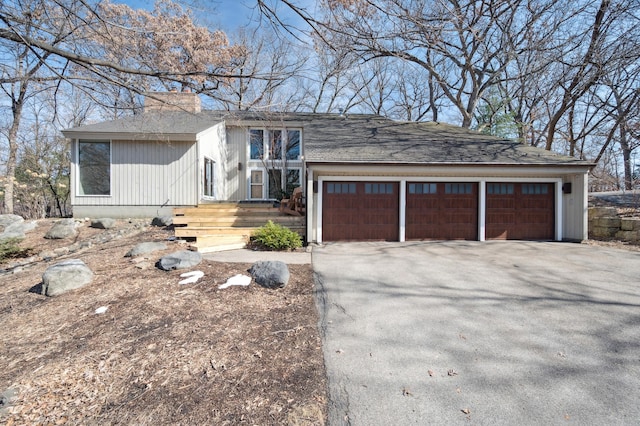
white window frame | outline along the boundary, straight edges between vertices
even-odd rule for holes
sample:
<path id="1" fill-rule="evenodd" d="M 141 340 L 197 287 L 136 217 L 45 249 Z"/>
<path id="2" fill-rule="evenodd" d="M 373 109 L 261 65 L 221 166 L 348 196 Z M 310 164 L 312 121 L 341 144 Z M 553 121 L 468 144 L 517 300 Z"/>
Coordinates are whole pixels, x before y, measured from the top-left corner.
<path id="1" fill-rule="evenodd" d="M 253 200 L 263 200 L 267 198 L 265 198 L 266 186 L 267 182 L 265 180 L 265 176 L 267 173 L 265 169 L 256 167 L 248 169 L 247 185 L 248 183 L 248 199 Z M 254 198 L 252 195 L 252 188 L 254 185 L 251 179 L 254 171 L 259 171 L 262 175 L 262 181 L 261 186 L 262 184 L 261 198 Z"/>
<path id="2" fill-rule="evenodd" d="M 216 161 L 212 158 L 204 155 L 203 160 L 202 187 L 202 198 L 206 200 L 216 200 L 216 170 L 217 168 Z M 207 181 L 206 177 L 207 173 L 207 161 L 209 161 L 211 165 L 211 177 L 212 191 L 211 195 L 207 195 Z"/>
<path id="3" fill-rule="evenodd" d="M 75 168 L 76 172 L 74 181 L 75 185 L 75 197 L 90 197 L 109 198 L 113 196 L 113 145 L 112 140 L 100 139 L 93 140 L 89 139 L 77 139 L 75 145 L 75 155 L 76 161 Z M 81 184 L 80 182 L 81 178 L 80 152 L 80 143 L 109 143 L 109 194 L 80 194 Z"/>

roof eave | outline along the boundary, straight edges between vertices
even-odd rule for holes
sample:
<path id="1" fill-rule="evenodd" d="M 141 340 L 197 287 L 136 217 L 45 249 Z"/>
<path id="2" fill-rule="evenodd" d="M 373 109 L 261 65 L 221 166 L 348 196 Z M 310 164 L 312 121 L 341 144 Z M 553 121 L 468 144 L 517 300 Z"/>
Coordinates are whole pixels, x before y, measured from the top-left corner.
<path id="1" fill-rule="evenodd" d="M 444 167 L 461 166 L 475 166 L 498 167 L 512 167 L 516 166 L 521 167 L 569 167 L 592 168 L 597 164 L 585 161 L 577 162 L 521 163 L 491 162 L 411 162 L 373 161 L 355 160 L 357 161 L 334 161 L 306 159 L 305 162 L 310 165 L 359 165 L 364 166 L 368 165 L 385 166 L 440 166 Z"/>
<path id="2" fill-rule="evenodd" d="M 62 132 L 65 137 L 72 139 L 97 140 L 116 140 L 139 141 L 190 141 L 194 142 L 197 141 L 199 133 L 174 133 L 170 134 L 166 133 L 145 133 L 123 132 L 95 132 L 77 131 L 63 130 Z"/>

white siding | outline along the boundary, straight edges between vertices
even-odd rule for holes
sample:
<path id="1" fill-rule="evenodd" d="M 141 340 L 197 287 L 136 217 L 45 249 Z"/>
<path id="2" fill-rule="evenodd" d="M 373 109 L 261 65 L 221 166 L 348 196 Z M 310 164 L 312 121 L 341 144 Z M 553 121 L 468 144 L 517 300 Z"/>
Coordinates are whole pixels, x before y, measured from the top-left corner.
<path id="1" fill-rule="evenodd" d="M 243 127 L 235 127 L 231 128 L 227 128 L 227 169 L 226 173 L 227 183 L 227 198 L 231 201 L 238 201 L 247 199 L 247 182 L 246 178 L 247 168 L 247 128 Z"/>
<path id="2" fill-rule="evenodd" d="M 215 200 L 226 200 L 228 196 L 227 173 L 228 175 L 227 149 L 225 123 L 219 123 L 206 131 L 205 133 L 199 135 L 198 141 L 199 147 L 199 157 L 198 161 L 199 175 L 198 183 L 199 181 L 198 193 L 201 199 L 204 193 L 203 187 L 204 183 L 204 157 L 208 157 L 215 162 L 214 170 Z"/>
<path id="3" fill-rule="evenodd" d="M 571 184 L 571 193 L 567 194 L 563 194 L 563 238 L 567 240 L 582 241 L 588 239 L 588 196 L 587 173 L 581 174 L 574 174 L 566 175 L 564 182 Z"/>
<path id="4" fill-rule="evenodd" d="M 72 205 L 79 206 L 159 206 L 196 205 L 198 201 L 198 175 L 197 148 L 195 142 L 166 142 L 113 140 L 111 146 L 111 196 L 78 196 L 76 192 L 77 167 L 76 142 L 72 151 Z"/>

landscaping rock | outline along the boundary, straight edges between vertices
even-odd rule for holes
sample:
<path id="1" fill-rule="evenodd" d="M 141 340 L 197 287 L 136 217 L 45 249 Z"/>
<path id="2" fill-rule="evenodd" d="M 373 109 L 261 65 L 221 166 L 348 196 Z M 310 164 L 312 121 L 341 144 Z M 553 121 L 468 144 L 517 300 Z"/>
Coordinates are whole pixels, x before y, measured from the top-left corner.
<path id="1" fill-rule="evenodd" d="M 157 242 L 144 242 L 138 244 L 131 249 L 124 257 L 133 257 L 151 253 L 157 251 L 159 251 L 167 249 L 167 245 L 165 243 Z"/>
<path id="2" fill-rule="evenodd" d="M 290 273 L 286 264 L 281 261 L 260 261 L 253 264 L 249 271 L 256 283 L 264 287 L 273 289 L 278 288 L 282 288 L 286 286 L 290 277 Z"/>
<path id="3" fill-rule="evenodd" d="M 102 229 L 109 229 L 113 228 L 116 224 L 116 220 L 112 218 L 98 218 L 100 219 L 95 219 L 91 221 L 91 225 L 89 225 L 93 228 Z"/>
<path id="4" fill-rule="evenodd" d="M 14 238 L 21 239 L 26 238 L 25 233 L 31 231 L 36 228 L 37 224 L 35 221 L 25 222 L 21 216 L 10 214 L 3 215 L 0 215 L 0 228 L 2 228 L 2 232 L 0 232 L 0 241 Z"/>
<path id="5" fill-rule="evenodd" d="M 14 223 L 21 222 L 25 221 L 24 220 L 21 216 L 12 214 L 0 214 L 0 227 L 6 228 L 8 226 Z"/>
<path id="6" fill-rule="evenodd" d="M 202 260 L 202 255 L 198 252 L 186 250 L 182 250 L 162 257 L 158 263 L 158 267 L 163 270 L 168 271 L 178 269 L 184 269 L 193 267 L 199 264 Z"/>
<path id="7" fill-rule="evenodd" d="M 74 289 L 80 288 L 90 283 L 93 279 L 93 272 L 88 268 L 84 262 L 78 259 L 71 259 L 51 266 L 45 270 L 42 279 L 42 294 L 48 296 L 57 296 Z"/>
<path id="8" fill-rule="evenodd" d="M 34 230 L 38 224 L 34 221 L 29 222 L 19 221 L 8 224 L 0 235 L 0 240 L 4 240 L 14 238 L 23 239 L 26 237 L 25 233 Z"/>
<path id="9" fill-rule="evenodd" d="M 173 218 L 174 217 L 166 215 L 168 216 L 161 216 L 155 217 L 152 221 L 152 226 L 164 227 L 173 225 Z"/>
<path id="10" fill-rule="evenodd" d="M 76 235 L 76 222 L 72 219 L 62 219 L 53 225 L 51 229 L 47 233 L 43 238 L 50 239 L 62 239 L 71 237 Z"/>

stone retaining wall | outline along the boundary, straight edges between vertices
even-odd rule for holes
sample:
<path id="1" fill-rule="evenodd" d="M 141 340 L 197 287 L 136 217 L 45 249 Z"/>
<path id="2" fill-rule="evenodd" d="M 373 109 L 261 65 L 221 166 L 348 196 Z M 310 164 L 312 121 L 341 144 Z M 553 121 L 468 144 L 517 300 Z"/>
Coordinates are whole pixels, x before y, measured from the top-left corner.
<path id="1" fill-rule="evenodd" d="M 616 207 L 590 207 L 588 211 L 589 238 L 594 239 L 609 239 L 613 238 L 625 241 L 637 242 L 640 241 L 640 218 L 621 218 L 617 213 Z"/>

